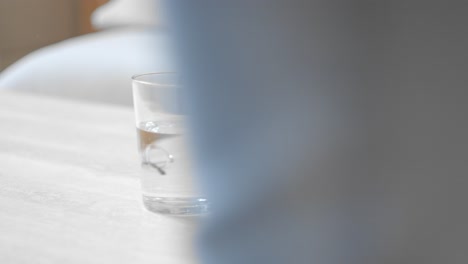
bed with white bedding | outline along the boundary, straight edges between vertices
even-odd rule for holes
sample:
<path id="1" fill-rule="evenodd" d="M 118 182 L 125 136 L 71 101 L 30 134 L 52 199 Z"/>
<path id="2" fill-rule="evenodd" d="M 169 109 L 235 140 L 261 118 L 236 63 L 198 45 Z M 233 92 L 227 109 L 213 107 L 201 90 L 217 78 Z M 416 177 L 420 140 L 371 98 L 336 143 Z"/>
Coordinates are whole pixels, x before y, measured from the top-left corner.
<path id="1" fill-rule="evenodd" d="M 85 100 L 105 102 L 126 105 L 132 105 L 130 76 L 141 73 L 173 70 L 172 66 L 165 32 L 160 28 L 154 0 L 141 0 L 135 1 L 130 4 L 129 0 L 112 1 L 96 10 L 93 16 L 93 24 L 102 31 L 70 39 L 34 51 L 18 61 L 0 73 L 0 89 L 10 89 Z"/>

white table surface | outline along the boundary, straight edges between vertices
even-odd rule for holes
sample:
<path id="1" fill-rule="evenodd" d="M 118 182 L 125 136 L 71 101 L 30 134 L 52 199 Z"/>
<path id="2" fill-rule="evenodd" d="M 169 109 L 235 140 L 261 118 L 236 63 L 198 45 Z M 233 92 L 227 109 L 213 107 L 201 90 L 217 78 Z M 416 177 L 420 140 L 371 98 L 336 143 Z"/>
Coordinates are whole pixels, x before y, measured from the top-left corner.
<path id="1" fill-rule="evenodd" d="M 0 263 L 165 263 L 196 263 L 191 245 L 198 219 L 170 217 L 154 214 L 143 209 L 140 198 L 140 189 L 138 176 L 139 166 L 136 145 L 136 136 L 132 109 L 109 105 L 87 103 L 56 98 L 10 92 L 0 92 Z"/>

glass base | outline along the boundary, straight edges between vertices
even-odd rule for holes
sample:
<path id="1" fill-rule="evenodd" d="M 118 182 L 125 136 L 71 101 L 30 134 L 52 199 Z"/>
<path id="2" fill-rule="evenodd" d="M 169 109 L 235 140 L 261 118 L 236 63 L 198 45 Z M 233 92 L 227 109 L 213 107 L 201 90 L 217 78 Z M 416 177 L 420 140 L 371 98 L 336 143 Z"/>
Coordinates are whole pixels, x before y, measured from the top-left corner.
<path id="1" fill-rule="evenodd" d="M 207 214 L 209 211 L 209 204 L 207 199 L 198 197 L 196 198 L 181 198 L 163 197 L 159 197 L 149 196 L 143 195 L 143 203 L 146 209 L 152 212 L 163 214 L 184 216 L 197 215 Z"/>

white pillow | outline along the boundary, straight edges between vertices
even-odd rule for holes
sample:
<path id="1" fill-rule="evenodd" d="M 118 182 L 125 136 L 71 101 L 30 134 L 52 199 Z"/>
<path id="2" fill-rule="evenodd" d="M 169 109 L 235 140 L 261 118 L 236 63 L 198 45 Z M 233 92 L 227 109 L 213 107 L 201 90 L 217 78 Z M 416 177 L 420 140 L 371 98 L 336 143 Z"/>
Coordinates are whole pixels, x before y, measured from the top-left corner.
<path id="1" fill-rule="evenodd" d="M 104 31 L 85 35 L 63 41 L 34 51 L 18 61 L 0 73 L 0 90 L 5 89 L 65 97 L 76 99 L 111 103 L 132 106 L 131 81 L 132 75 L 150 72 L 161 72 L 174 70 L 166 35 L 162 32 L 157 33 L 151 28 L 138 28 L 128 27 Z"/>
<path id="2" fill-rule="evenodd" d="M 101 6 L 94 11 L 91 17 L 92 25 L 97 29 L 105 29 L 117 27 L 136 26 L 160 26 L 160 0 L 113 0 L 104 5 Z"/>

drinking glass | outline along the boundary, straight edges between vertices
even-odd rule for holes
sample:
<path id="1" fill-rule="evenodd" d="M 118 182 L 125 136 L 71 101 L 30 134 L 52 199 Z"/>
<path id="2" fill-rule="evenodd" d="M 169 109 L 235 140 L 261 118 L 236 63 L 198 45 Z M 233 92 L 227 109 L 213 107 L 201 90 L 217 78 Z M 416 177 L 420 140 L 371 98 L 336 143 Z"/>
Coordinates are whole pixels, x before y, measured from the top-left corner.
<path id="1" fill-rule="evenodd" d="M 132 76 L 133 95 L 139 151 L 142 169 L 141 176 L 142 193 L 144 206 L 149 210 L 158 213 L 178 215 L 194 215 L 208 212 L 209 206 L 207 199 L 200 194 L 193 182 L 192 167 L 192 162 L 186 135 L 186 114 L 184 113 L 183 90 L 178 81 L 178 75 L 174 73 L 150 73 Z"/>

